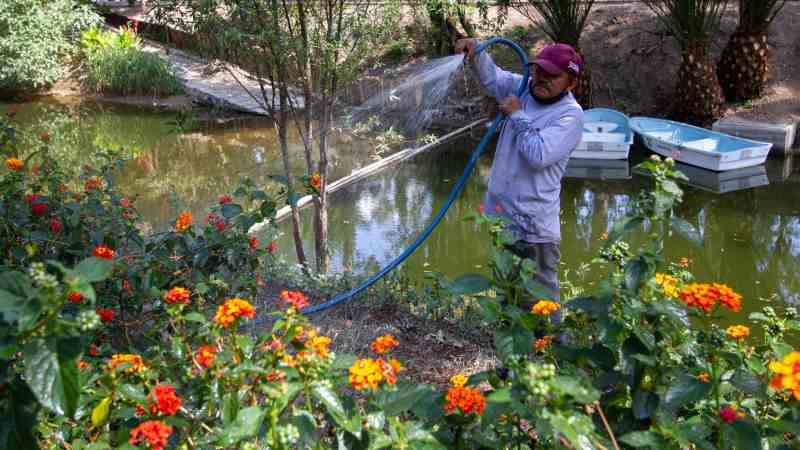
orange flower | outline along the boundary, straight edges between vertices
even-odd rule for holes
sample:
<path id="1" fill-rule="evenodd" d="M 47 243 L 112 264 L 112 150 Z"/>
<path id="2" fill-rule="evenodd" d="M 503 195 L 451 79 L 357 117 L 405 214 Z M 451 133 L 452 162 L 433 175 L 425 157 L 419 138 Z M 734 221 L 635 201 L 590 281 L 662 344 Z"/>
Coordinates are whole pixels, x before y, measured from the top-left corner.
<path id="1" fill-rule="evenodd" d="M 747 326 L 741 325 L 734 325 L 727 328 L 726 332 L 728 336 L 734 339 L 741 340 L 749 336 L 751 330 Z"/>
<path id="2" fill-rule="evenodd" d="M 388 385 L 392 385 L 396 384 L 397 378 L 397 374 L 402 370 L 402 366 L 398 360 L 393 358 L 388 361 L 382 359 L 378 360 L 379 366 L 380 364 L 382 374 Z"/>
<path id="3" fill-rule="evenodd" d="M 373 351 L 377 353 L 382 354 L 386 353 L 399 346 L 399 342 L 393 336 L 389 334 L 384 334 L 386 335 L 380 336 L 373 341 L 370 346 Z"/>
<path id="4" fill-rule="evenodd" d="M 560 304 L 549 300 L 545 300 L 541 299 L 531 308 L 531 313 L 541 315 L 548 315 L 554 313 L 560 309 Z"/>
<path id="5" fill-rule="evenodd" d="M 148 400 L 152 402 L 155 397 L 155 404 L 157 408 L 157 411 L 164 415 L 175 415 L 180 408 L 182 402 L 179 396 L 175 392 L 174 387 L 168 384 L 157 384 L 148 396 Z"/>
<path id="6" fill-rule="evenodd" d="M 172 432 L 172 427 L 161 421 L 151 420 L 142 423 L 130 431 L 129 444 L 134 445 L 146 442 L 150 445 L 151 450 L 163 450 Z"/>
<path id="7" fill-rule="evenodd" d="M 84 189 L 87 193 L 93 190 L 97 190 L 101 189 L 103 185 L 103 181 L 100 177 L 92 176 L 87 179 L 85 183 Z"/>
<path id="8" fill-rule="evenodd" d="M 189 304 L 190 292 L 188 289 L 181 287 L 174 287 L 164 294 L 164 299 L 166 303 L 171 304 Z"/>
<path id="9" fill-rule="evenodd" d="M 234 298 L 226 301 L 218 307 L 214 320 L 218 324 L 226 328 L 230 326 L 234 321 L 240 317 L 253 318 L 255 314 L 255 309 L 250 303 L 243 299 L 238 298 Z"/>
<path id="10" fill-rule="evenodd" d="M 307 296 L 301 292 L 297 291 L 289 291 L 285 290 L 280 293 L 280 298 L 285 301 L 291 304 L 295 309 L 300 310 L 308 306 L 309 304 Z"/>
<path id="11" fill-rule="evenodd" d="M 83 370 L 89 367 L 89 363 L 86 361 L 81 359 L 77 361 L 77 367 L 80 369 L 78 370 Z"/>
<path id="12" fill-rule="evenodd" d="M 533 346 L 535 352 L 542 352 L 551 345 L 552 341 L 552 336 L 547 335 L 535 340 Z"/>
<path id="13" fill-rule="evenodd" d="M 195 354 L 195 360 L 200 366 L 204 368 L 208 368 L 214 364 L 215 360 L 215 355 L 218 351 L 217 347 L 213 345 L 201 345 Z"/>
<path id="14" fill-rule="evenodd" d="M 479 416 L 483 413 L 486 404 L 486 400 L 481 391 L 475 388 L 463 387 L 454 386 L 448 389 L 445 398 L 446 399 L 445 412 L 449 414 L 457 410 L 466 415 L 473 413 Z"/>
<path id="15" fill-rule="evenodd" d="M 708 312 L 715 306 L 717 298 L 715 294 L 711 289 L 711 285 L 704 283 L 690 283 L 681 289 L 678 294 L 680 299 L 689 307 L 695 307 L 707 312 Z"/>
<path id="16" fill-rule="evenodd" d="M 109 260 L 114 258 L 115 254 L 114 250 L 113 250 L 105 246 L 101 245 L 95 247 L 93 251 L 93 256 L 96 257 Z"/>
<path id="17" fill-rule="evenodd" d="M 358 359 L 349 369 L 349 381 L 355 390 L 373 389 L 377 389 L 380 383 L 384 378 L 381 364 L 372 358 Z"/>
<path id="18" fill-rule="evenodd" d="M 145 371 L 146 367 L 141 356 L 133 354 L 114 354 L 108 362 L 108 368 L 115 369 L 121 365 L 126 364 L 131 366 L 124 369 L 124 373 L 131 373 L 136 372 L 141 373 Z"/>
<path id="19" fill-rule="evenodd" d="M 183 232 L 189 229 L 193 221 L 193 217 L 191 213 L 187 211 L 184 211 L 179 214 L 176 220 L 175 224 L 175 228 L 177 232 Z"/>
<path id="20" fill-rule="evenodd" d="M 306 348 L 312 349 L 314 353 L 324 358 L 328 356 L 330 352 L 329 347 L 332 341 L 330 337 L 324 336 L 314 336 L 307 340 L 305 343 Z"/>
<path id="21" fill-rule="evenodd" d="M 15 157 L 10 157 L 5 160 L 5 164 L 8 169 L 14 171 L 20 170 L 24 165 L 23 161 Z"/>
<path id="22" fill-rule="evenodd" d="M 710 381 L 710 374 L 707 372 L 700 372 L 696 377 L 698 380 L 704 383 L 709 383 Z"/>
<path id="23" fill-rule="evenodd" d="M 70 291 L 67 296 L 68 300 L 72 303 L 77 304 L 81 303 L 83 299 L 83 295 L 79 292 L 74 291 Z"/>
<path id="24" fill-rule="evenodd" d="M 268 374 L 267 373 L 266 380 L 269 382 L 282 381 L 284 380 L 286 376 L 284 372 L 280 371 L 274 371 Z"/>
<path id="25" fill-rule="evenodd" d="M 713 283 L 711 289 L 716 295 L 721 304 L 734 312 L 738 312 L 741 307 L 741 302 L 742 296 L 734 291 L 725 284 Z"/>
<path id="26" fill-rule="evenodd" d="M 668 274 L 660 273 L 656 273 L 655 277 L 655 281 L 661 288 L 665 295 L 674 298 L 678 298 L 678 291 L 677 287 L 678 281 L 675 277 Z"/>
<path id="27" fill-rule="evenodd" d="M 793 351 L 788 354 L 780 361 L 773 361 L 769 364 L 769 368 L 774 374 L 769 387 L 775 390 L 787 390 L 791 392 L 796 400 L 800 401 L 800 351 Z"/>
<path id="28" fill-rule="evenodd" d="M 319 191 L 321 187 L 321 177 L 319 173 L 312 174 L 309 180 L 310 185 L 316 190 Z"/>

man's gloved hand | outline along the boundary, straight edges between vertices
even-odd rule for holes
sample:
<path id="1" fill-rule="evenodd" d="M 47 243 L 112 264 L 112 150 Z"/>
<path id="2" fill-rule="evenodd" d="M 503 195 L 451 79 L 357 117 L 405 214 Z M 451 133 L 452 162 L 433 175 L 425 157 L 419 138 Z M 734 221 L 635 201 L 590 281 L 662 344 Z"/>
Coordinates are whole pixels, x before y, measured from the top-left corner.
<path id="1" fill-rule="evenodd" d="M 464 39 L 460 39 L 456 41 L 455 48 L 455 53 L 466 53 L 466 55 L 470 57 L 474 56 L 475 50 L 478 44 L 478 40 L 473 38 L 466 38 Z"/>
<path id="2" fill-rule="evenodd" d="M 518 110 L 522 108 L 521 100 L 516 96 L 511 95 L 502 100 L 499 104 L 499 109 L 507 115 L 509 115 Z"/>

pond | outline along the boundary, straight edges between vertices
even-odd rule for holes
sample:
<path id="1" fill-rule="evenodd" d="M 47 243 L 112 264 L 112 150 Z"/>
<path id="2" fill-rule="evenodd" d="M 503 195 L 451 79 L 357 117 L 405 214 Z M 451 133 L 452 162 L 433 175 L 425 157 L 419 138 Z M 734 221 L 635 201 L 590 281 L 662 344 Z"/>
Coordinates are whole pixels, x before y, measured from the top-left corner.
<path id="1" fill-rule="evenodd" d="M 96 164 L 96 148 L 123 148 L 123 154 L 131 158 L 117 179 L 122 191 L 134 196 L 149 229 L 162 229 L 170 224 L 179 210 L 187 208 L 204 218 L 206 206 L 234 188 L 241 176 L 250 176 L 259 183 L 269 183 L 269 176 L 282 172 L 274 130 L 267 121 L 258 125 L 215 128 L 201 126 L 197 131 L 180 133 L 176 129 L 176 115 L 139 108 L 114 106 L 97 103 L 43 99 L 19 105 L 16 120 L 23 141 L 32 145 L 45 130 L 52 134 L 54 151 L 70 165 Z M 745 309 L 752 311 L 760 299 L 800 304 L 800 174 L 790 159 L 770 159 L 765 166 L 722 175 L 685 167 L 692 181 L 676 214 L 692 225 L 703 245 L 698 246 L 685 236 L 675 232 L 667 238 L 666 257 L 670 262 L 688 257 L 699 280 L 724 282 L 745 296 Z M 434 215 L 462 170 L 476 142 L 466 138 L 365 180 L 331 195 L 330 244 L 334 271 L 371 272 L 399 254 Z M 648 153 L 640 148 L 632 150 L 632 160 L 601 164 L 585 161 L 570 165 L 562 190 L 562 288 L 570 282 L 584 286 L 604 274 L 582 270 L 582 265 L 596 255 L 602 244 L 601 238 L 624 213 L 633 196 L 650 183 L 633 168 Z M 402 267 L 413 279 L 422 280 L 428 271 L 438 271 L 450 277 L 486 270 L 488 251 L 485 232 L 462 218 L 481 203 L 492 160 L 485 156 L 479 164 L 461 196 L 435 232 Z M 372 148 L 367 142 L 338 140 L 332 150 L 333 177 L 338 178 L 373 160 Z M 311 209 L 303 210 L 304 232 L 308 254 L 312 254 Z M 278 245 L 288 258 L 294 257 L 287 223 L 281 224 L 285 232 Z M 303 166 L 299 141 L 293 134 L 291 147 L 298 169 Z M 0 103 L 0 114 L 10 105 Z"/>

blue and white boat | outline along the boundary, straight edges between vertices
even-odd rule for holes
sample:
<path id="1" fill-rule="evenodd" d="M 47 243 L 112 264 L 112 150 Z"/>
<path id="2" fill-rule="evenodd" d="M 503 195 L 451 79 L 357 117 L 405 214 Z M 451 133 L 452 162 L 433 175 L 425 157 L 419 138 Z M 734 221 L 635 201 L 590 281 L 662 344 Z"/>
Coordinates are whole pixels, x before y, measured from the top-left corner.
<path id="1" fill-rule="evenodd" d="M 673 121 L 646 117 L 635 117 L 630 120 L 630 127 L 640 135 L 645 145 L 651 150 L 663 156 L 672 158 L 677 161 L 715 171 L 725 171 L 764 164 L 772 144 L 733 136 Z"/>
<path id="2" fill-rule="evenodd" d="M 629 119 L 625 114 L 611 109 L 601 108 L 597 108 L 584 111 L 584 123 L 582 139 L 569 158 L 588 159 L 602 159 L 623 160 L 628 158 L 630 146 L 633 142 L 633 133 L 629 124 Z"/>

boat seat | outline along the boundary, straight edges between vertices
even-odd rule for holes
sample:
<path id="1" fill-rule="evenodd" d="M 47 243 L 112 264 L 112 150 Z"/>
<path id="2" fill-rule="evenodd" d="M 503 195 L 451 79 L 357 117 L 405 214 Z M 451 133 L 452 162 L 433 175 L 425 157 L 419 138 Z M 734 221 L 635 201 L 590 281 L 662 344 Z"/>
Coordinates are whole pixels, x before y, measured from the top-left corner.
<path id="1" fill-rule="evenodd" d="M 709 138 L 705 138 L 696 140 L 683 142 L 681 145 L 684 147 L 696 150 L 705 151 L 712 151 L 716 150 L 719 142 L 717 139 Z"/>
<path id="2" fill-rule="evenodd" d="M 646 135 L 656 139 L 671 142 L 675 133 L 672 129 L 671 131 L 646 131 Z"/>
<path id="3" fill-rule="evenodd" d="M 583 132 L 582 138 L 584 142 L 595 142 L 618 143 L 623 143 L 626 139 L 626 135 L 623 133 L 607 133 L 587 132 Z"/>
<path id="4" fill-rule="evenodd" d="M 583 123 L 584 129 L 590 132 L 595 133 L 606 133 L 610 132 L 619 128 L 619 124 L 613 122 L 605 121 L 591 121 Z"/>

